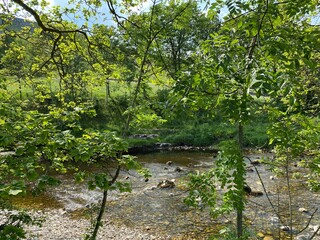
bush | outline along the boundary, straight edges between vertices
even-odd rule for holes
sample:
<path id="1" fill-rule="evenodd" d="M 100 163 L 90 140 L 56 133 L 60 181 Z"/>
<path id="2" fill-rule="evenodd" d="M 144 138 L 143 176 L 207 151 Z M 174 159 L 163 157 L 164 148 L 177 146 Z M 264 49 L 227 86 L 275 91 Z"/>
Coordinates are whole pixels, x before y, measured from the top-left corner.
<path id="1" fill-rule="evenodd" d="M 188 131 L 190 130 L 184 129 L 179 132 L 174 134 L 175 135 L 170 135 L 166 137 L 164 141 L 172 143 L 174 145 L 182 146 L 183 145 L 193 145 L 193 135 Z"/>
<path id="2" fill-rule="evenodd" d="M 269 126 L 269 123 L 256 121 L 254 124 L 253 124 L 246 126 L 245 125 L 244 134 L 244 146 L 249 147 L 253 147 L 264 148 L 268 146 L 269 139 L 267 134 L 267 130 Z"/>
<path id="3" fill-rule="evenodd" d="M 208 146 L 212 145 L 215 141 L 216 139 L 214 135 L 214 131 L 215 125 L 213 124 L 205 123 L 195 127 L 193 134 L 194 134 L 194 138 L 193 145 L 196 146 Z"/>
<path id="4" fill-rule="evenodd" d="M 181 130 L 165 138 L 165 141 L 169 142 L 175 145 L 181 145 L 204 146 L 210 146 L 214 144 L 223 139 L 228 139 L 235 134 L 235 130 L 231 130 L 229 126 L 212 122 L 213 123 L 205 123 L 197 125 L 197 124 L 190 126 L 186 126 Z"/>
<path id="5" fill-rule="evenodd" d="M 218 143 L 222 141 L 232 139 L 236 137 L 237 133 L 237 127 L 229 123 L 221 122 L 213 122 L 209 123 L 206 123 L 183 126 L 178 130 L 172 133 L 168 133 L 167 137 L 164 137 L 164 141 L 169 142 L 175 145 L 181 145 L 204 146 L 210 146 Z M 244 133 L 244 147 L 267 147 L 268 141 L 268 137 L 266 131 L 269 125 L 267 122 L 258 121 L 253 124 L 245 126 Z"/>

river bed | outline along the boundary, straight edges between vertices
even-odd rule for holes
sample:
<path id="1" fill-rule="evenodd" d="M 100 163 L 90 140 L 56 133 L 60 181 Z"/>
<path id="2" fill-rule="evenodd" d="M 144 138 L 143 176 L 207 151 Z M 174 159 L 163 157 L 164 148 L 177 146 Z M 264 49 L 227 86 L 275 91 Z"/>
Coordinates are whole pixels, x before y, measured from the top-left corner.
<path id="1" fill-rule="evenodd" d="M 125 181 L 130 181 L 132 185 L 132 193 L 126 193 L 110 192 L 108 199 L 108 207 L 106 212 L 105 219 L 108 223 L 132 228 L 136 228 L 163 236 L 167 239 L 206 239 L 211 235 L 217 232 L 225 225 L 234 222 L 234 215 L 223 216 L 217 219 L 212 219 L 207 211 L 196 210 L 186 205 L 183 200 L 187 196 L 186 183 L 188 174 L 209 169 L 214 163 L 214 159 L 211 153 L 203 152 L 191 152 L 181 151 L 179 152 L 161 152 L 149 154 L 138 155 L 138 160 L 151 171 L 152 177 L 146 182 L 144 178 L 133 172 L 122 172 L 119 178 Z M 283 179 L 276 178 L 272 172 L 265 166 L 261 164 L 254 167 L 246 159 L 248 168 L 247 177 L 247 183 L 255 191 L 264 191 L 263 187 L 256 172 L 257 169 L 263 180 L 269 199 L 265 195 L 258 197 L 248 196 L 246 210 L 244 214 L 246 223 L 251 229 L 264 235 L 273 235 L 274 239 L 285 239 L 289 237 L 288 233 L 280 229 L 288 224 L 288 198 Z M 90 214 L 103 195 L 99 190 L 89 191 L 85 184 L 74 184 L 73 179 L 67 175 L 62 179 L 62 184 L 58 187 L 45 194 L 35 197 L 27 197 L 15 200 L 16 204 L 20 206 L 35 209 L 59 209 L 64 213 L 74 219 L 86 217 L 89 222 Z M 291 182 L 295 187 L 291 189 L 292 193 L 292 209 L 294 220 L 294 234 L 299 236 L 298 231 L 306 226 L 312 214 L 312 219 L 303 234 L 311 236 L 316 226 L 320 224 L 320 214 L 316 210 L 320 204 L 319 195 L 308 191 L 302 179 Z M 157 188 L 158 183 L 164 179 L 174 180 L 176 187 L 169 189 L 163 189 Z M 272 153 L 249 153 L 248 157 L 253 161 L 265 158 L 272 157 Z M 320 239 L 318 234 L 314 239 Z M 272 208 L 269 200 L 274 204 Z M 300 211 L 303 207 L 306 211 Z"/>

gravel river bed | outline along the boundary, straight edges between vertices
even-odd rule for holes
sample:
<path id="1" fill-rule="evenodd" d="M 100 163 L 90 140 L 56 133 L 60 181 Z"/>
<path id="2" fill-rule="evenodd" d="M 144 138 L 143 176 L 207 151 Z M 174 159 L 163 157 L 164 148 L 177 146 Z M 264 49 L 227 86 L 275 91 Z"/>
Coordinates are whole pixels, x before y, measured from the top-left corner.
<path id="1" fill-rule="evenodd" d="M 133 191 L 129 193 L 110 192 L 103 224 L 99 233 L 98 239 L 115 239 L 119 240 L 126 239 L 170 239 L 174 240 L 195 239 L 206 239 L 227 224 L 234 223 L 234 216 L 230 215 L 212 219 L 207 211 L 196 210 L 186 205 L 183 200 L 187 196 L 186 183 L 188 174 L 206 170 L 213 166 L 214 161 L 211 153 L 202 152 L 162 152 L 137 156 L 139 161 L 151 171 L 152 176 L 147 182 L 134 172 L 121 172 L 120 179 L 131 182 Z M 74 184 L 71 177 L 65 176 L 60 186 L 52 189 L 45 194 L 35 197 L 30 196 L 15 199 L 15 205 L 27 209 L 34 215 L 44 217 L 45 221 L 41 227 L 34 226 L 28 227 L 28 239 L 83 239 L 88 230 L 91 221 L 96 213 L 96 207 L 103 195 L 99 190 L 89 191 L 85 184 Z M 246 224 L 259 235 L 252 239 L 262 239 L 273 236 L 269 239 L 287 239 L 289 235 L 285 228 L 288 224 L 288 201 L 286 191 L 285 182 L 281 179 L 276 178 L 268 168 L 262 164 L 257 164 L 254 168 L 247 158 L 247 183 L 254 191 L 264 192 L 263 185 L 268 195 L 268 199 L 265 193 L 261 196 L 248 196 L 246 209 L 244 213 Z M 320 204 L 319 194 L 309 192 L 306 187 L 304 181 L 300 179 L 291 181 L 294 186 L 291 190 L 293 196 L 292 203 L 293 218 L 295 239 L 310 239 L 320 222 L 320 213 L 316 211 Z M 156 186 L 165 179 L 174 181 L 175 188 L 161 189 Z M 258 161 L 262 158 L 273 157 L 270 153 L 249 154 L 250 161 Z M 0 222 L 4 220 L 8 212 L 2 211 Z M 257 174 L 256 169 L 264 181 L 262 185 Z M 320 240 L 320 235 L 315 235 L 313 239 Z M 303 233 L 298 232 L 306 227 Z M 271 200 L 273 207 L 269 204 Z"/>

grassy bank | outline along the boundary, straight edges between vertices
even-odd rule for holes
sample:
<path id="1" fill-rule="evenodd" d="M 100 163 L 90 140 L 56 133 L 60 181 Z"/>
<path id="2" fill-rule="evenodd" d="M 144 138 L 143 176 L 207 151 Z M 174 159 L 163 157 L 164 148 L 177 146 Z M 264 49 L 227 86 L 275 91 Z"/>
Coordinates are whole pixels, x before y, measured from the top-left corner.
<path id="1" fill-rule="evenodd" d="M 136 114 L 148 116 L 154 115 L 164 122 L 163 124 L 148 124 L 144 117 L 143 123 L 134 125 L 128 134 L 130 136 L 137 134 L 157 134 L 159 137 L 146 139 L 128 138 L 129 146 L 149 146 L 159 142 L 169 143 L 173 145 L 183 145 L 201 147 L 215 146 L 220 142 L 224 140 L 232 139 L 237 137 L 237 126 L 231 123 L 226 119 L 219 117 L 217 113 L 212 114 L 212 110 L 200 109 L 195 110 L 185 105 L 181 104 L 173 103 L 175 96 L 164 88 L 151 84 L 149 90 L 147 99 L 140 99 L 138 103 L 146 105 L 146 107 L 137 106 Z M 127 113 L 132 100 L 132 89 L 134 89 L 135 83 L 110 81 L 105 84 L 95 85 L 91 84 L 85 87 L 86 95 L 93 103 L 96 116 L 89 119 L 85 116 L 81 120 L 83 128 L 107 129 L 118 132 L 122 136 L 122 130 L 127 118 Z M 20 95 L 25 100 L 32 100 L 41 89 L 51 97 L 49 103 L 54 103 L 54 97 L 59 91 L 59 81 L 56 77 L 49 80 L 45 78 L 39 78 L 33 81 L 20 83 L 13 77 L 7 77 L 7 82 L 10 83 L 8 89 L 18 99 Z M 244 126 L 245 137 L 244 141 L 245 147 L 266 147 L 268 142 L 268 137 L 266 131 L 269 125 L 267 116 L 263 114 L 257 114 L 251 123 Z M 36 82 L 38 87 L 34 87 Z"/>

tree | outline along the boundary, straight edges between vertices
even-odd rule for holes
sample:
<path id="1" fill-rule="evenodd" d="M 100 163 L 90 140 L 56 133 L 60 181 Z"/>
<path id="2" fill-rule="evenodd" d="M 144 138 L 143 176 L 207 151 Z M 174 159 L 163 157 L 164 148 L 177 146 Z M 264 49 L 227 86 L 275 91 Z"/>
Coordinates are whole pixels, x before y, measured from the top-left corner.
<path id="1" fill-rule="evenodd" d="M 201 10 L 196 2 L 184 2 L 178 3 L 171 1 L 166 5 L 159 5 L 156 15 L 157 22 L 157 26 L 161 26 L 164 18 L 166 19 L 175 14 L 177 15 L 176 19 L 168 24 L 165 28 L 162 33 L 157 36 L 156 40 L 156 44 L 153 50 L 152 54 L 155 59 L 157 65 L 159 65 L 168 76 L 168 77 L 176 81 L 180 79 L 183 73 L 187 73 L 191 74 L 195 63 L 195 59 L 194 55 L 199 51 L 202 43 L 210 37 L 219 27 L 219 22 L 217 18 L 211 19 L 207 18 Z"/>
<path id="2" fill-rule="evenodd" d="M 299 71 L 301 65 L 312 71 L 313 60 L 309 61 L 312 54 L 318 51 L 317 47 L 313 48 L 303 40 L 316 33 L 310 25 L 310 20 L 305 16 L 316 10 L 314 2 L 303 3 L 296 1 L 291 5 L 285 2 L 281 3 L 276 3 L 272 1 L 246 1 L 242 2 L 224 1 L 218 1 L 212 4 L 210 15 L 216 15 L 224 4 L 229 12 L 222 23 L 221 28 L 203 48 L 205 62 L 201 65 L 197 76 L 192 79 L 189 84 L 191 90 L 206 96 L 219 96 L 213 99 L 221 108 L 226 116 L 233 122 L 238 124 L 238 142 L 241 148 L 243 141 L 243 128 L 249 121 L 256 108 L 256 103 L 262 109 L 268 108 L 272 109 L 281 107 L 287 114 L 297 107 L 295 92 L 302 86 L 300 81 L 303 77 Z M 237 164 L 227 163 L 228 167 L 233 166 L 234 172 L 238 171 L 244 175 L 240 176 L 227 175 L 229 180 L 219 179 L 219 172 L 225 168 L 219 168 L 219 159 L 217 160 L 218 170 L 203 178 L 205 184 L 211 189 L 212 179 L 215 175 L 224 187 L 227 181 L 227 189 L 237 189 L 240 194 L 232 196 L 234 200 L 238 199 L 242 203 L 234 206 L 237 212 L 237 226 L 238 238 L 242 239 L 242 213 L 244 201 L 244 194 L 243 189 L 245 172 L 241 171 L 244 161 L 240 156 Z M 196 191 L 201 181 L 202 177 L 197 177 L 193 183 Z M 195 196 L 196 192 L 192 191 L 191 195 L 194 202 Z M 269 101 L 269 97 L 278 101 Z M 229 197 L 229 190 L 224 194 Z M 206 199 L 208 204 L 213 199 Z M 265 100 L 261 105 L 259 99 Z M 225 150 L 221 149 L 222 157 Z M 201 100 L 202 96 L 195 95 Z M 280 120 L 278 114 L 276 120 Z M 204 196 L 199 193 L 200 198 Z"/>
<path id="3" fill-rule="evenodd" d="M 142 170 L 141 166 L 131 157 L 124 154 L 127 150 L 127 144 L 114 133 L 109 131 L 99 131 L 92 129 L 83 129 L 80 120 L 85 117 L 89 118 L 95 115 L 92 102 L 76 91 L 81 90 L 87 75 L 94 60 L 89 56 L 94 46 L 85 32 L 74 25 L 62 20 L 61 15 L 54 15 L 39 13 L 36 9 L 37 3 L 30 3 L 26 4 L 22 1 L 13 1 L 33 16 L 39 28 L 34 29 L 32 41 L 39 41 L 50 49 L 34 62 L 22 61 L 18 64 L 29 64 L 29 73 L 20 77 L 35 78 L 37 73 L 45 70 L 51 79 L 58 75 L 61 85 L 57 95 L 57 100 L 47 104 L 45 109 L 40 108 L 43 102 L 50 99 L 47 89 L 35 88 L 34 93 L 33 104 L 29 104 L 29 100 L 16 99 L 13 103 L 5 84 L 1 85 L 1 92 L 3 96 L 0 108 L 1 114 L 0 126 L 1 130 L 0 146 L 5 149 L 11 149 L 13 153 L 1 158 L 1 165 L 0 194 L 3 198 L 32 191 L 36 193 L 45 190 L 47 186 L 59 184 L 57 180 L 51 176 L 50 172 L 66 173 L 70 169 L 77 170 L 76 165 L 80 162 L 87 164 L 92 164 L 97 162 L 103 166 L 116 164 L 116 172 L 110 176 L 105 172 L 94 173 L 78 172 L 76 176 L 78 180 L 83 180 L 85 176 L 90 178 L 89 189 L 98 188 L 103 191 L 102 204 L 90 239 L 95 239 L 101 222 L 105 207 L 107 194 L 110 189 L 118 189 L 122 191 L 129 191 L 128 184 L 123 184 L 117 180 L 121 168 Z M 25 48 L 17 48 L 18 41 L 14 40 L 7 51 L 3 59 L 11 60 L 13 51 L 18 56 L 28 56 L 23 50 L 36 50 L 31 47 Z M 143 175 L 148 176 L 148 171 L 142 171 Z M 7 232 L 0 232 L 7 236 L 9 236 Z M 1 231 L 9 228 L 5 226 Z M 79 64 L 83 64 L 79 70 Z M 77 89 L 77 83 L 81 87 Z M 18 232 L 16 228 L 11 230 Z M 19 60 L 28 60 L 28 58 Z"/>

